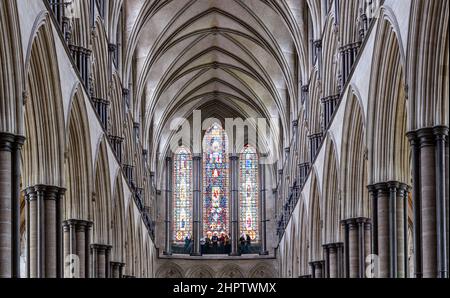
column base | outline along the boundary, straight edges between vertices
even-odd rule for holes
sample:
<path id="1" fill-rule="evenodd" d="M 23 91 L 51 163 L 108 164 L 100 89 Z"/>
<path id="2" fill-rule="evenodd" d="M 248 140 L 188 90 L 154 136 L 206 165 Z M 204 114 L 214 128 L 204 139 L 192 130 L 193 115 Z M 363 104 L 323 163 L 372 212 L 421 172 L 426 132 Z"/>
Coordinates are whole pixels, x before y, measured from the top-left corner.
<path id="1" fill-rule="evenodd" d="M 269 255 L 269 252 L 267 251 L 263 251 L 258 254 L 261 256 L 265 256 Z"/>

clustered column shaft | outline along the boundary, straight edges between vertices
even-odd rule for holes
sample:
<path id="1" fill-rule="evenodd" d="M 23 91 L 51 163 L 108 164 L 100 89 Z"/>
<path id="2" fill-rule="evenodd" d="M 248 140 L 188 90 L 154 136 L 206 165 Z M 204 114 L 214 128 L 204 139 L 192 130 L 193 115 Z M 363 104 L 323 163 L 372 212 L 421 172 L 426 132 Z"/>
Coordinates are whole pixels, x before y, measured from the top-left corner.
<path id="1" fill-rule="evenodd" d="M 361 217 L 362 218 L 355 218 L 344 220 L 341 223 L 343 230 L 345 243 L 344 244 L 344 267 L 345 277 L 350 278 L 365 278 L 365 267 L 366 257 L 370 255 L 371 229 L 371 223 L 370 219 Z"/>
<path id="2" fill-rule="evenodd" d="M 6 133 L 0 133 L 0 228 L 0 238 L 5 240 L 0 242 L 0 278 L 20 278 L 20 183 L 20 150 L 26 138 Z"/>
<path id="3" fill-rule="evenodd" d="M 194 241 L 193 246 L 193 251 L 191 254 L 194 256 L 201 256 L 201 250 L 200 241 L 202 232 L 201 229 L 201 213 L 202 215 L 201 206 L 201 198 L 202 192 L 201 188 L 202 182 L 202 154 L 197 154 L 193 156 L 193 237 Z"/>
<path id="4" fill-rule="evenodd" d="M 375 236 L 373 238 L 376 243 L 372 248 L 372 254 L 377 255 L 379 259 L 379 277 L 386 278 L 399 278 L 406 277 L 407 267 L 407 246 L 404 241 L 407 237 L 408 221 L 407 214 L 407 203 L 409 187 L 403 183 L 390 181 L 392 182 L 380 183 L 368 187 L 372 197 L 373 214 L 376 224 L 374 231 Z"/>
<path id="5" fill-rule="evenodd" d="M 26 206 L 27 238 L 27 255 L 29 259 L 27 266 L 27 276 L 33 278 L 63 278 L 62 245 L 61 203 L 65 190 L 61 188 L 53 186 L 37 185 L 26 189 L 25 192 L 27 204 Z"/>
<path id="6" fill-rule="evenodd" d="M 91 275 L 92 278 L 110 278 L 110 260 L 109 260 L 112 247 L 113 246 L 101 244 L 90 244 L 91 251 L 91 255 L 92 259 L 91 264 L 92 264 Z"/>
<path id="7" fill-rule="evenodd" d="M 266 203 L 266 191 L 267 193 L 266 184 L 266 166 L 261 159 L 259 166 L 259 170 L 260 192 L 260 215 L 261 225 L 260 230 L 261 240 L 261 244 L 260 255 L 268 255 L 267 244 L 266 230 L 267 226 Z M 260 156 L 264 158 L 268 156 Z"/>
<path id="8" fill-rule="evenodd" d="M 64 233 L 63 237 L 64 243 L 64 277 L 67 278 L 71 277 L 74 278 L 89 278 L 90 274 L 90 251 L 89 247 L 90 241 L 90 235 L 93 224 L 92 222 L 81 220 L 72 219 L 63 222 L 63 229 Z"/>
<path id="9" fill-rule="evenodd" d="M 164 255 L 172 255 L 171 238 L 171 218 L 172 184 L 172 157 L 166 157 L 166 185 L 165 196 L 166 194 L 165 203 L 165 212 L 166 216 L 165 221 L 165 248 Z"/>
<path id="10" fill-rule="evenodd" d="M 323 245 L 324 250 L 325 262 L 325 277 L 330 278 L 341 278 L 345 275 L 343 274 L 344 268 L 343 269 L 344 254 L 344 243 L 332 243 Z"/>
<path id="11" fill-rule="evenodd" d="M 448 158 L 446 151 L 448 147 L 448 127 L 440 126 L 430 128 L 425 128 L 414 131 L 407 134 L 411 144 L 412 153 L 413 196 L 414 228 L 415 277 L 436 278 L 448 278 L 448 188 L 448 177 L 446 180 L 446 165 Z"/>
<path id="12" fill-rule="evenodd" d="M 239 191 L 238 180 L 239 164 L 239 159 L 238 155 L 234 154 L 230 154 L 230 170 L 231 204 L 231 239 L 232 249 L 230 255 L 235 256 L 240 255 L 238 244 L 239 236 Z"/>

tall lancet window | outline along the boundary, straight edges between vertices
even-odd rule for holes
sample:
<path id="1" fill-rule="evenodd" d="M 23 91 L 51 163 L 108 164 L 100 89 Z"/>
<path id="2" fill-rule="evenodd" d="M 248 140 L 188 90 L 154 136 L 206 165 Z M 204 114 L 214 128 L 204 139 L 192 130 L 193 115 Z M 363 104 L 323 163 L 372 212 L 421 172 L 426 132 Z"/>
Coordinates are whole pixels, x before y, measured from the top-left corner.
<path id="1" fill-rule="evenodd" d="M 173 174 L 174 178 L 173 209 L 173 235 L 175 243 L 183 243 L 186 237 L 192 235 L 192 157 L 190 151 L 185 147 L 181 147 L 174 153 L 174 169 Z"/>
<path id="2" fill-rule="evenodd" d="M 220 236 L 222 233 L 229 234 L 229 206 L 228 193 L 229 169 L 227 153 L 227 149 L 228 143 L 226 133 L 222 128 L 220 124 L 215 123 L 207 130 L 203 142 L 204 154 L 203 163 L 203 185 L 204 189 L 203 208 L 203 235 L 210 238 L 215 235 Z"/>
<path id="3" fill-rule="evenodd" d="M 259 227 L 258 204 L 258 194 L 259 190 L 258 183 L 258 172 L 259 160 L 257 152 L 255 148 L 251 146 L 246 146 L 240 156 L 240 177 L 239 181 L 240 187 L 239 189 L 240 193 L 240 201 L 239 205 L 240 215 L 240 230 L 241 234 L 249 235 L 253 241 L 259 241 Z"/>

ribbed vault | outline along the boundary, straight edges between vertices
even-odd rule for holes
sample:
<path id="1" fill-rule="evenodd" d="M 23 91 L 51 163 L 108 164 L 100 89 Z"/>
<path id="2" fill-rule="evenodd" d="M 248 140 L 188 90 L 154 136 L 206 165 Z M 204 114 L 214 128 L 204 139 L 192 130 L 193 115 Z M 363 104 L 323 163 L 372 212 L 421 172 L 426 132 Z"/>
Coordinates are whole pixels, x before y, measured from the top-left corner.
<path id="1" fill-rule="evenodd" d="M 126 10 L 128 26 L 126 34 L 127 44 L 124 67 L 124 85 L 129 86 L 134 81 L 131 111 L 143 122 L 144 143 L 152 152 L 164 154 L 170 140 L 171 132 L 169 128 L 171 121 L 178 117 L 190 118 L 194 110 L 199 109 L 204 114 L 217 114 L 222 118 L 229 117 L 280 118 L 280 138 L 290 141 L 290 122 L 297 119 L 300 82 L 309 75 L 307 49 L 307 21 L 308 10 L 301 7 L 303 1 L 235 0 L 226 1 L 212 0 L 178 0 L 174 1 L 127 1 Z"/>

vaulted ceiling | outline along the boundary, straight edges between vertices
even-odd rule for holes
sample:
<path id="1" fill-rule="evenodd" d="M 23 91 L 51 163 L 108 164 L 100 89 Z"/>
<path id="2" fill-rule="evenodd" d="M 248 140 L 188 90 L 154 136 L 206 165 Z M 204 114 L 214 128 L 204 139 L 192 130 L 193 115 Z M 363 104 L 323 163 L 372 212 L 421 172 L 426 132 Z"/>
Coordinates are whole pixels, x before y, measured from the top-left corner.
<path id="1" fill-rule="evenodd" d="M 152 148 L 152 152 L 164 150 L 172 133 L 169 129 L 170 122 L 177 117 L 190 118 L 194 109 L 201 110 L 204 117 L 280 118 L 282 137 L 290 134 L 291 122 L 297 118 L 299 109 L 298 102 L 300 81 L 306 80 L 310 71 L 307 21 L 308 17 L 307 0 L 157 0 L 153 1 L 127 0 L 125 4 L 127 49 L 125 54 L 124 85 L 133 84 L 133 111 L 135 118 L 141 120 L 146 134 L 145 140 Z"/>

